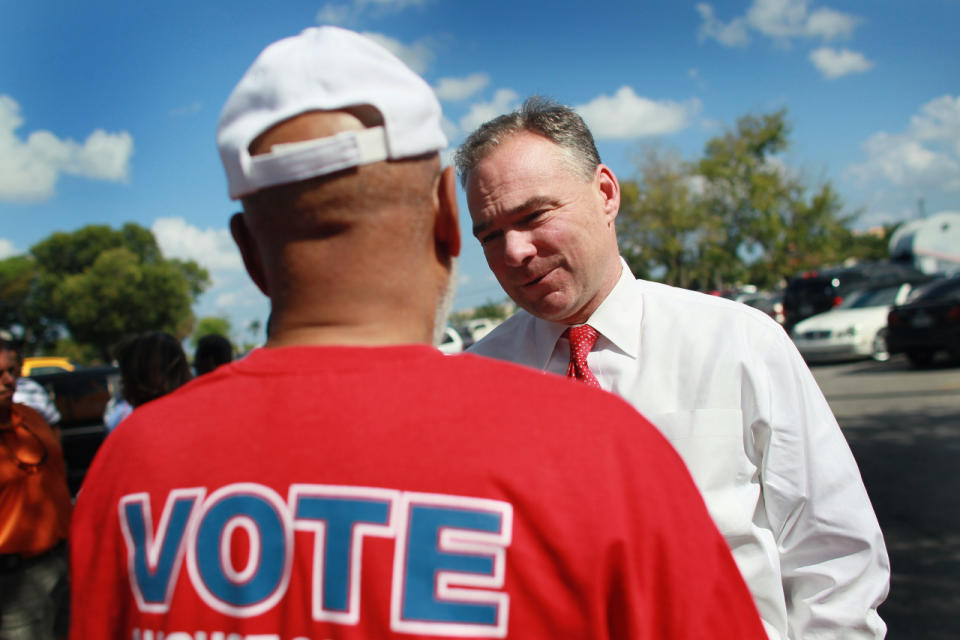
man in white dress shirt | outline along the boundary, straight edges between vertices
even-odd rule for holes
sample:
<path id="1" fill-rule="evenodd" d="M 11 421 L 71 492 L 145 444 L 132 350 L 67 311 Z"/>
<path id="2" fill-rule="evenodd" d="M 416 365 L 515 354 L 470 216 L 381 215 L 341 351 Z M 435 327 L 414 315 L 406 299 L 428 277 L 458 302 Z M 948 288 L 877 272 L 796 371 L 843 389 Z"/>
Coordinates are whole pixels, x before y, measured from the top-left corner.
<path id="1" fill-rule="evenodd" d="M 533 97 L 519 111 L 491 120 L 471 135 L 457 153 L 457 163 L 473 222 L 473 230 L 497 279 L 521 310 L 471 349 L 476 354 L 515 362 L 562 375 L 573 370 L 567 328 L 588 323 L 599 335 L 586 363 L 601 387 L 627 399 L 663 431 L 685 460 L 754 597 L 770 638 L 883 638 L 887 629 L 876 611 L 889 589 L 889 562 L 883 538 L 853 456 L 817 384 L 783 329 L 760 311 L 724 299 L 636 279 L 619 254 L 614 222 L 620 205 L 620 187 L 611 169 L 601 163 L 588 128 L 570 108 Z"/>

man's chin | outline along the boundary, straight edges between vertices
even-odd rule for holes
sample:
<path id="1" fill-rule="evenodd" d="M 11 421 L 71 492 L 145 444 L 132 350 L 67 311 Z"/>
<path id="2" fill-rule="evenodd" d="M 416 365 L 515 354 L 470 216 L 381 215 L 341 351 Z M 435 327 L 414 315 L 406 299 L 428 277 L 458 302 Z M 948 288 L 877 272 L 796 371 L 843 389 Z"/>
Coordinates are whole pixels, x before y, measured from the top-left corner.
<path id="1" fill-rule="evenodd" d="M 559 292 L 554 292 L 537 300 L 530 301 L 530 300 L 521 301 L 514 299 L 518 306 L 525 309 L 528 313 L 546 321 L 562 323 L 572 314 L 569 303 Z"/>

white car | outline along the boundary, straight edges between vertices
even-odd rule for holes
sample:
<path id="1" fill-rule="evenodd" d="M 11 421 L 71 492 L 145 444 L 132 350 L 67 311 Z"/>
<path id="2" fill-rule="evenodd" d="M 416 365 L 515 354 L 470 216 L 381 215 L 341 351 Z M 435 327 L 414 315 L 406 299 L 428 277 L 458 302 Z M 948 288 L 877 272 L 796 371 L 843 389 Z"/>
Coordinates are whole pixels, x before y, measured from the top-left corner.
<path id="1" fill-rule="evenodd" d="M 801 354 L 808 362 L 868 358 L 883 362 L 889 359 L 885 337 L 888 312 L 894 304 L 901 304 L 907 299 L 912 287 L 907 283 L 896 286 L 867 289 L 849 293 L 840 305 L 826 312 L 812 316 L 796 324 L 790 334 Z"/>
<path id="2" fill-rule="evenodd" d="M 460 334 L 451 326 L 447 326 L 441 338 L 440 344 L 436 345 L 438 349 L 445 354 L 450 355 L 461 353 L 464 349 L 464 341 Z"/>
<path id="3" fill-rule="evenodd" d="M 466 326 L 473 343 L 479 341 L 499 325 L 503 321 L 487 318 L 470 319 L 467 323 Z"/>

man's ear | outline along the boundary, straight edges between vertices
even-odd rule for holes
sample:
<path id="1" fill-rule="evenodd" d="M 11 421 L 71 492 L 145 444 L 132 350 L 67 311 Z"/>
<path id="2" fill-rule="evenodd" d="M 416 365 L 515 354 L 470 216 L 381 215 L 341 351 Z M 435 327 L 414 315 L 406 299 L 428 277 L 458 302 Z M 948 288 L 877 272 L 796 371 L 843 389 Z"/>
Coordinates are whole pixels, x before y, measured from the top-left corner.
<path id="1" fill-rule="evenodd" d="M 230 220 L 230 228 L 232 236 L 239 250 L 249 276 L 265 296 L 270 297 L 261 258 L 258 247 L 251 237 L 246 221 L 242 213 L 235 213 Z"/>
<path id="2" fill-rule="evenodd" d="M 603 164 L 599 164 L 596 170 L 595 180 L 596 180 L 599 188 L 599 192 L 604 212 L 610 224 L 612 225 L 619 211 L 621 198 L 620 187 L 617 178 L 610 168 Z"/>
<path id="3" fill-rule="evenodd" d="M 453 167 L 447 167 L 441 173 L 437 187 L 437 199 L 438 205 L 435 223 L 435 238 L 437 255 L 445 262 L 460 255 L 461 243 L 459 224 L 459 213 L 456 195 L 456 181 Z"/>

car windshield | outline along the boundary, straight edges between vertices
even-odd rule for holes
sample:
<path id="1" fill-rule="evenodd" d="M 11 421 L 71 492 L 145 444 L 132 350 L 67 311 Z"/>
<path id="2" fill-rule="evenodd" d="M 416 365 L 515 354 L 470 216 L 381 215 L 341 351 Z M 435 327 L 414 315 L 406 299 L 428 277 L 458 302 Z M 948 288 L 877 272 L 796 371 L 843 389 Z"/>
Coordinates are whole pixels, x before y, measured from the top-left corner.
<path id="1" fill-rule="evenodd" d="M 924 301 L 952 297 L 957 297 L 960 293 L 960 276 L 956 276 L 932 282 L 916 292 L 916 295 L 910 297 L 909 302 Z"/>
<path id="2" fill-rule="evenodd" d="M 890 306 L 894 304 L 900 286 L 894 286 L 851 292 L 837 308 L 861 308 L 883 306 Z"/>

